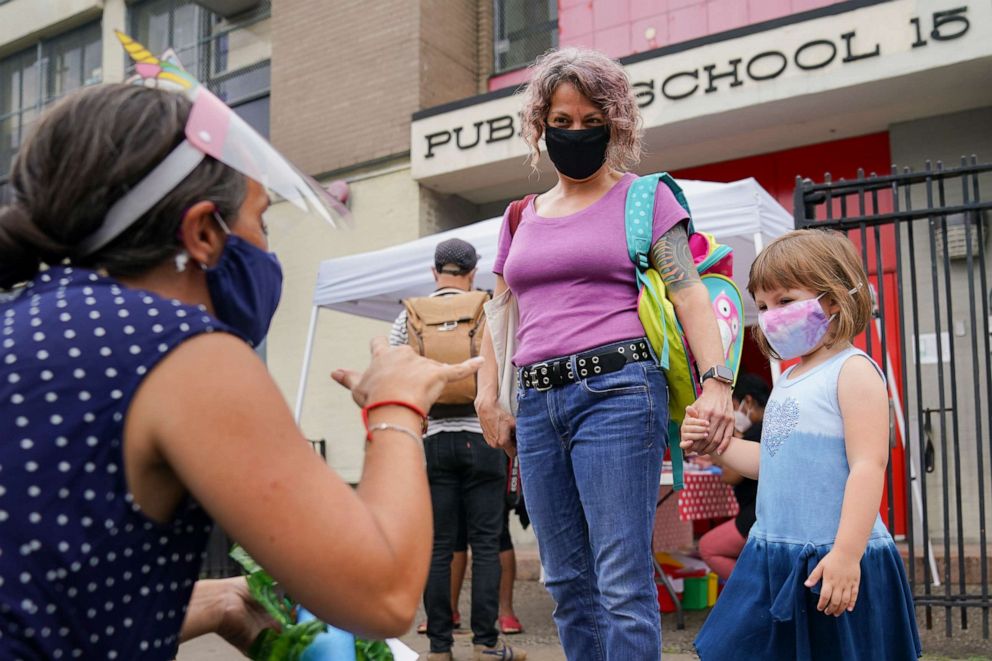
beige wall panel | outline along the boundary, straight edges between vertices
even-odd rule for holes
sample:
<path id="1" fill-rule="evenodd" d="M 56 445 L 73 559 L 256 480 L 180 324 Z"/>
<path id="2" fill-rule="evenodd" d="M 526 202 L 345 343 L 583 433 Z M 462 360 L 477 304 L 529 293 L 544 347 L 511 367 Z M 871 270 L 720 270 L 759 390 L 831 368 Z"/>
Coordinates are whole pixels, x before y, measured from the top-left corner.
<path id="1" fill-rule="evenodd" d="M 39 38 L 53 34 L 100 16 L 104 3 L 100 0 L 14 0 L 0 6 L 0 46 L 4 54 L 28 45 Z"/>

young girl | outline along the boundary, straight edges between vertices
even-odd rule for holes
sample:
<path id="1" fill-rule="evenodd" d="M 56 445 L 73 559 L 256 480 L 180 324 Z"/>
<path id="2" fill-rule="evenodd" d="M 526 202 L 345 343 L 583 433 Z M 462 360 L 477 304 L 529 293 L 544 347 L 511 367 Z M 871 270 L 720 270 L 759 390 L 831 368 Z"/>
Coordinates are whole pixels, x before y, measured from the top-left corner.
<path id="1" fill-rule="evenodd" d="M 918 658 L 921 651 L 912 597 L 900 555 L 878 514 L 888 453 L 888 402 L 884 377 L 876 364 L 850 341 L 868 325 L 872 306 L 865 272 L 851 243 L 840 233 L 801 229 L 778 238 L 752 264 L 748 288 L 760 311 L 756 339 L 767 356 L 801 361 L 781 375 L 766 406 L 761 445 L 735 439 L 716 462 L 755 479 L 760 471 L 756 522 L 727 586 L 695 641 L 701 659 L 792 659 L 897 660 Z M 707 438 L 708 423 L 690 406 L 682 430 L 682 448 L 693 449 Z"/>

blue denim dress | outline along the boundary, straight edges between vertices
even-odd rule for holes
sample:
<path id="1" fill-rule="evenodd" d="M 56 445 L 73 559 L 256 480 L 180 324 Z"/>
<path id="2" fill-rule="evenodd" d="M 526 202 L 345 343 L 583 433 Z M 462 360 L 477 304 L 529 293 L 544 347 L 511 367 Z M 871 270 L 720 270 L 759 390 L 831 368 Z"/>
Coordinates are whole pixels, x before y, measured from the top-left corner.
<path id="1" fill-rule="evenodd" d="M 820 585 L 808 590 L 803 584 L 820 560 L 831 550 L 838 528 L 846 483 L 849 474 L 837 388 L 840 371 L 848 359 L 858 356 L 871 360 L 864 352 L 852 347 L 794 379 L 790 370 L 781 377 L 766 406 L 761 444 L 761 466 L 756 509 L 757 520 L 732 575 L 695 642 L 702 660 L 812 659 L 879 660 L 917 659 L 921 651 L 913 602 L 901 556 L 880 517 L 876 518 L 861 564 L 861 581 L 855 610 L 835 618 L 816 611 Z"/>

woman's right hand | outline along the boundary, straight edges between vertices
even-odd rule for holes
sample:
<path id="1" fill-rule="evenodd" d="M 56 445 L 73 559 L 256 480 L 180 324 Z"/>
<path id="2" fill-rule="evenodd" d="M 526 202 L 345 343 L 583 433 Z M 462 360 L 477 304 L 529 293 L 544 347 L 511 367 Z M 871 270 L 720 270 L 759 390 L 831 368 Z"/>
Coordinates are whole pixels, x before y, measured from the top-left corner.
<path id="1" fill-rule="evenodd" d="M 415 353 L 409 345 L 391 347 L 385 337 L 376 337 L 371 342 L 372 362 L 364 372 L 344 369 L 335 370 L 331 375 L 333 379 L 351 391 L 354 401 L 360 406 L 375 402 L 394 400 L 404 401 L 417 406 L 426 411 L 430 409 L 448 382 L 460 380 L 476 372 L 484 362 L 480 356 L 457 364 L 447 364 L 425 358 Z"/>
<path id="2" fill-rule="evenodd" d="M 514 417 L 496 400 L 477 400 L 475 406 L 485 440 L 492 447 L 504 450 L 512 459 L 516 454 L 516 445 L 515 432 L 516 422 Z"/>

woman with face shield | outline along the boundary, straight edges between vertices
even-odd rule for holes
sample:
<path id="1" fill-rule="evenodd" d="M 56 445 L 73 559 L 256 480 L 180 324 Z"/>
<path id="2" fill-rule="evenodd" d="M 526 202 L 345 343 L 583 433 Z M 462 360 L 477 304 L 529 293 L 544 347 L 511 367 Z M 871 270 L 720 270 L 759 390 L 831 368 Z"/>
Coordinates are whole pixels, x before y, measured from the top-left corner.
<path id="1" fill-rule="evenodd" d="M 11 176 L 12 203 L 0 210 L 0 290 L 18 285 L 15 296 L 0 306 L 0 522 L 0 658 L 64 658 L 173 659 L 180 640 L 217 629 L 245 649 L 266 617 L 241 618 L 243 582 L 234 586 L 234 619 L 228 587 L 202 583 L 193 591 L 212 518 L 306 607 L 328 623 L 375 638 L 407 631 L 426 580 L 431 542 L 430 502 L 420 435 L 422 416 L 448 380 L 466 377 L 478 364 L 439 365 L 376 340 L 370 367 L 364 374 L 341 371 L 334 375 L 367 410 L 369 436 L 363 481 L 353 490 L 311 450 L 264 365 L 252 350 L 267 331 L 281 291 L 282 269 L 268 249 L 263 215 L 269 199 L 261 184 L 204 151 L 190 152 L 190 129 L 200 98 L 136 86 L 104 84 L 70 95 L 42 117 L 18 154 Z"/>
<path id="2" fill-rule="evenodd" d="M 551 189 L 526 201 L 515 229 L 505 215 L 494 267 L 497 295 L 509 288 L 518 303 L 520 318 L 513 362 L 520 374 L 516 420 L 497 403 L 497 370 L 492 360 L 480 372 L 476 405 L 487 442 L 519 454 L 523 489 L 537 537 L 547 586 L 556 602 L 555 621 L 568 659 L 658 660 L 662 649 L 650 545 L 668 424 L 668 391 L 665 375 L 653 359 L 637 311 L 638 289 L 625 238 L 625 200 L 636 175 L 628 171 L 641 157 L 640 116 L 630 83 L 621 65 L 596 51 L 568 48 L 546 54 L 535 63 L 522 103 L 522 131 L 537 165 L 542 137 L 558 180 Z M 689 217 L 667 185 L 660 185 L 652 208 L 640 212 L 651 229 L 651 263 L 660 273 L 702 375 L 702 392 L 695 405 L 712 425 L 708 446 L 713 450 L 729 442 L 733 428 L 730 386 L 721 339 L 707 290 L 699 278 L 688 244 Z"/>

